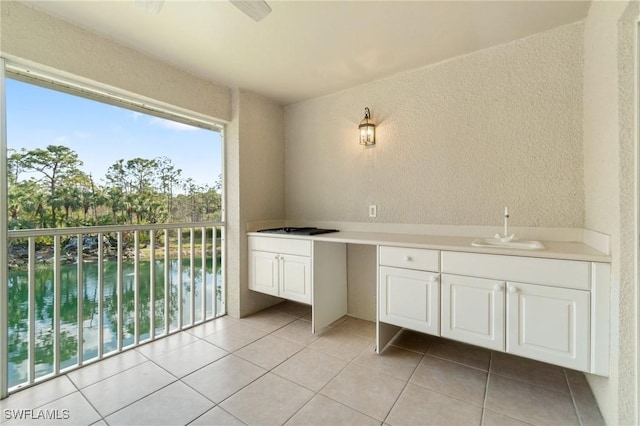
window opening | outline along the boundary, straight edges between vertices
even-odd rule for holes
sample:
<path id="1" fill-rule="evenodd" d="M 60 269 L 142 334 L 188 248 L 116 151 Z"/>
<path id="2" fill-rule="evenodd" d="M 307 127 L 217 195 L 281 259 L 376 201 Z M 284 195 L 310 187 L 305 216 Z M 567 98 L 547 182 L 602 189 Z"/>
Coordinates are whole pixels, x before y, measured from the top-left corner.
<path id="1" fill-rule="evenodd" d="M 137 344 L 224 314 L 223 245 L 224 237 L 223 127 L 197 117 L 173 112 L 28 70 L 13 65 L 3 81 L 6 100 L 7 209 L 8 339 L 8 388 L 17 388 Z"/>

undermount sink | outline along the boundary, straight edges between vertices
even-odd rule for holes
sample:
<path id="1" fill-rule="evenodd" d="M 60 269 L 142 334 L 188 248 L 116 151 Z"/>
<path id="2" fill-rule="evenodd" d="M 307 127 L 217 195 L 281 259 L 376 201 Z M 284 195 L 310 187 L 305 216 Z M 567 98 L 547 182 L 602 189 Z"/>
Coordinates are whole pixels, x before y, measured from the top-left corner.
<path id="1" fill-rule="evenodd" d="M 473 241 L 470 245 L 477 247 L 494 247 L 507 248 L 529 250 L 541 250 L 546 248 L 540 241 L 520 240 L 503 241 L 498 238 L 480 238 Z"/>

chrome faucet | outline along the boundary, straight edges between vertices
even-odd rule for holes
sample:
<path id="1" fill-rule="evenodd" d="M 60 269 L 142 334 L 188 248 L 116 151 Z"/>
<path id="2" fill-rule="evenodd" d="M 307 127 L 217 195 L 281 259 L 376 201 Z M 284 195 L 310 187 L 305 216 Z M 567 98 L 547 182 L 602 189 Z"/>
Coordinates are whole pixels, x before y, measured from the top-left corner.
<path id="1" fill-rule="evenodd" d="M 513 240 L 516 239 L 515 233 L 513 234 L 509 234 L 508 225 L 509 216 L 508 209 L 509 208 L 505 207 L 504 212 L 504 223 L 503 236 L 499 233 L 495 234 L 494 238 L 501 241 L 502 242 L 508 242 Z"/>

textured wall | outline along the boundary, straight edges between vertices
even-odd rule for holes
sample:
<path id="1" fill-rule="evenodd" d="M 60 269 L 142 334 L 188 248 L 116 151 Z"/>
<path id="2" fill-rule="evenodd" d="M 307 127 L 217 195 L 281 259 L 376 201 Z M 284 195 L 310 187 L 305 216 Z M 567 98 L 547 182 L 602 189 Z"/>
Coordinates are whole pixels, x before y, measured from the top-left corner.
<path id="1" fill-rule="evenodd" d="M 286 137 L 286 219 L 367 221 L 367 204 L 378 204 L 378 222 L 439 224 L 490 225 L 500 223 L 503 206 L 508 205 L 515 226 L 578 227 L 584 226 L 584 206 L 582 144 L 582 23 L 577 23 L 549 31 L 535 36 L 371 83 L 336 94 L 290 106 L 285 109 Z M 357 128 L 365 106 L 370 106 L 378 133 L 378 143 L 373 147 L 361 147 L 357 141 Z"/>
<path id="2" fill-rule="evenodd" d="M 584 105 L 584 150 L 586 227 L 610 235 L 612 261 L 611 374 L 609 378 L 594 376 L 588 378 L 607 424 L 637 424 L 635 386 L 636 374 L 635 351 L 636 329 L 634 264 L 636 251 L 634 207 L 636 203 L 634 161 L 636 156 L 634 138 L 634 118 L 636 114 L 634 107 L 634 34 L 638 16 L 638 2 L 593 2 L 585 24 Z"/>
<path id="3" fill-rule="evenodd" d="M 133 94 L 146 97 L 155 101 L 222 120 L 230 120 L 231 114 L 230 90 L 226 87 L 202 80 L 176 68 L 106 39 L 96 34 L 66 23 L 13 1 L 3 1 L 0 16 L 0 27 L 1 37 L 0 52 L 6 57 L 30 61 L 42 68 L 48 68 L 115 88 L 118 93 Z"/>
<path id="4" fill-rule="evenodd" d="M 227 127 L 225 135 L 225 170 L 227 190 L 226 217 L 227 221 L 227 309 L 230 315 L 237 317 L 247 315 L 280 301 L 272 297 L 248 291 L 248 246 L 246 223 L 256 221 L 281 220 L 284 216 L 284 109 L 273 101 L 244 90 L 235 90 L 233 94 L 233 120 Z"/>

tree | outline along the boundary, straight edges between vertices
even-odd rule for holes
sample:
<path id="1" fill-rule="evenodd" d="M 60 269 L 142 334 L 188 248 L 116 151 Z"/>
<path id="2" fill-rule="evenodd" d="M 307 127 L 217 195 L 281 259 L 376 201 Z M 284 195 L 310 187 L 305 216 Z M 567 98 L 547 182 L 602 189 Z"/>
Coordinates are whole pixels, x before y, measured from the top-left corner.
<path id="1" fill-rule="evenodd" d="M 176 169 L 170 159 L 166 157 L 161 157 L 156 160 L 159 168 L 158 173 L 161 189 L 166 200 L 167 221 L 172 221 L 173 201 L 173 191 L 175 186 L 179 185 L 182 171 L 181 169 Z"/>
<path id="2" fill-rule="evenodd" d="M 105 176 L 104 185 L 96 184 L 92 176 L 80 170 L 82 164 L 76 152 L 67 147 L 51 145 L 45 149 L 23 150 L 17 152 L 11 149 L 8 159 L 8 210 L 11 229 L 38 227 L 75 226 L 94 224 L 104 225 L 130 223 L 196 222 L 206 220 L 220 220 L 222 175 L 213 186 L 199 184 L 192 179 L 181 179 L 182 170 L 175 167 L 171 159 L 164 157 L 145 159 L 139 157 L 127 160 L 121 158 L 109 168 Z M 28 173 L 37 174 L 30 177 Z"/>
<path id="3" fill-rule="evenodd" d="M 19 153 L 14 149 L 7 149 L 7 163 L 8 169 L 7 174 L 9 185 L 15 184 L 19 179 L 19 175 L 22 170 L 22 162 L 23 154 Z"/>
<path id="4" fill-rule="evenodd" d="M 8 191 L 8 206 L 9 218 L 13 227 L 19 224 L 25 224 L 37 220 L 38 210 L 45 197 L 40 184 L 33 179 L 24 181 L 16 182 L 9 186 Z M 19 228 L 24 227 L 20 225 Z"/>
<path id="5" fill-rule="evenodd" d="M 113 188 L 119 188 L 123 198 L 122 203 L 125 212 L 129 223 L 133 223 L 134 215 L 137 223 L 142 223 L 149 215 L 147 208 L 151 205 L 157 205 L 149 202 L 148 198 L 153 198 L 157 192 L 156 187 L 156 173 L 158 169 L 158 161 L 155 159 L 151 160 L 138 157 L 127 161 L 122 159 L 113 164 L 107 172 L 106 176 L 108 184 Z M 154 212 L 154 216 L 159 216 L 158 212 Z M 113 192 L 114 196 L 119 192 Z"/>
<path id="6" fill-rule="evenodd" d="M 78 157 L 77 153 L 67 147 L 59 145 L 50 145 L 45 149 L 38 148 L 30 151 L 22 150 L 22 157 L 20 163 L 26 170 L 30 170 L 38 172 L 42 175 L 41 180 L 48 186 L 49 192 L 49 201 L 51 212 L 51 223 L 52 227 L 56 227 L 57 223 L 56 211 L 63 204 L 58 197 L 57 190 L 61 180 L 71 177 L 78 174 L 83 163 Z"/>

